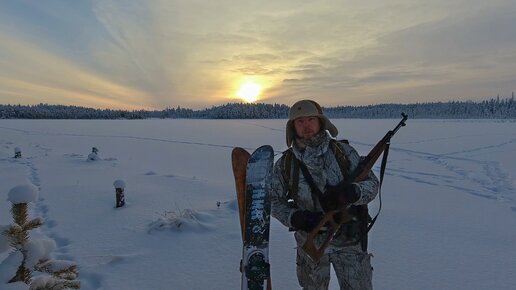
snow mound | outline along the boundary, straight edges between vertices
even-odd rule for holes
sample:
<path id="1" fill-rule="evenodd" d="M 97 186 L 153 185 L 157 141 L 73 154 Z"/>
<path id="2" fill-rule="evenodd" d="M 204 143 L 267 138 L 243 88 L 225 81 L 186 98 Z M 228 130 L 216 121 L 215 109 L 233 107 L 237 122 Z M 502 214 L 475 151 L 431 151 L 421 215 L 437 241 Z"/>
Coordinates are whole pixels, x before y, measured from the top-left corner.
<path id="1" fill-rule="evenodd" d="M 33 268 L 40 260 L 50 260 L 50 253 L 56 249 L 56 244 L 54 240 L 43 238 L 40 239 L 33 239 L 28 242 L 26 247 L 27 253 L 27 259 L 26 263 L 29 268 Z"/>
<path id="2" fill-rule="evenodd" d="M 23 259 L 23 255 L 20 251 L 16 251 L 10 253 L 7 258 L 0 263 L 0 285 L 5 286 L 4 284 L 8 282 L 15 274 Z M 0 288 L 3 289 L 5 288 Z"/>
<path id="3" fill-rule="evenodd" d="M 95 153 L 90 153 L 87 158 L 87 161 L 95 161 L 100 160 L 100 157 Z"/>
<path id="4" fill-rule="evenodd" d="M 38 276 L 32 281 L 30 289 L 69 289 L 73 286 L 72 285 L 76 286 L 80 286 L 80 284 L 76 282 L 62 279 L 56 279 L 55 277 L 49 276 Z M 71 287 L 66 287 L 66 286 L 70 286 Z"/>
<path id="5" fill-rule="evenodd" d="M 19 281 L 19 282 L 10 283 L 2 286 L 7 288 L 2 288 L 2 290 L 30 290 L 29 285 L 28 285 L 24 283 Z"/>
<path id="6" fill-rule="evenodd" d="M 225 204 L 226 208 L 231 210 L 238 211 L 238 204 L 237 199 L 235 199 L 225 202 Z"/>
<path id="7" fill-rule="evenodd" d="M 118 188 L 125 189 L 126 185 L 125 181 L 118 179 L 119 180 L 115 180 L 113 184 L 115 188 Z"/>
<path id="8" fill-rule="evenodd" d="M 191 209 L 186 209 L 181 211 L 167 211 L 162 214 L 157 220 L 150 223 L 148 231 L 150 233 L 157 231 L 189 232 L 201 232 L 210 231 L 214 229 L 213 225 L 210 223 L 214 218 L 211 214 L 201 213 Z"/>
<path id="9" fill-rule="evenodd" d="M 8 196 L 8 201 L 9 201 L 14 204 L 27 203 L 31 202 L 35 200 L 39 191 L 37 187 L 32 184 L 28 184 L 24 185 L 19 185 L 14 187 L 9 191 Z"/>

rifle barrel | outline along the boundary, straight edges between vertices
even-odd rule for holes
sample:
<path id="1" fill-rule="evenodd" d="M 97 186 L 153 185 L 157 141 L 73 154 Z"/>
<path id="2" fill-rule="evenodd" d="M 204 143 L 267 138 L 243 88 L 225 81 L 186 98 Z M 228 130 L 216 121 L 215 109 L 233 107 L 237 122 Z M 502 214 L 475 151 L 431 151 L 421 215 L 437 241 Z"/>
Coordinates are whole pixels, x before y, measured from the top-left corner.
<path id="1" fill-rule="evenodd" d="M 387 144 L 390 143 L 390 140 L 393 136 L 401 127 L 406 125 L 405 122 L 409 116 L 404 113 L 401 113 L 402 119 L 393 130 L 387 132 L 385 136 L 378 142 L 359 165 L 352 176 L 353 181 L 358 181 L 362 180 L 366 178 L 369 172 L 385 149 Z"/>
<path id="2" fill-rule="evenodd" d="M 401 127 L 406 125 L 405 121 L 408 119 L 408 115 L 402 112 L 401 115 L 402 115 L 402 119 L 392 131 L 391 131 L 392 133 L 390 134 L 391 136 L 395 134 Z"/>

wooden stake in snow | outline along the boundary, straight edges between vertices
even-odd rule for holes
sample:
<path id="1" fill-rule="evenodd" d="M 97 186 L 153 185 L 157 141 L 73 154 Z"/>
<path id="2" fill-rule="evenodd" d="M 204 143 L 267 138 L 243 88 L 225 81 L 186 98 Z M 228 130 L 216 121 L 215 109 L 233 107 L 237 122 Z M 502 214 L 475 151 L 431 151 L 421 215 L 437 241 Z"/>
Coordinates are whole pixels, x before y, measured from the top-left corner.
<path id="1" fill-rule="evenodd" d="M 20 158 L 22 157 L 21 153 L 21 149 L 19 147 L 15 147 L 14 150 L 14 154 L 15 152 L 14 158 Z"/>
<path id="2" fill-rule="evenodd" d="M 123 180 L 116 180 L 113 185 L 114 185 L 116 192 L 116 207 L 123 207 L 125 204 L 125 199 L 124 192 L 126 184 L 125 183 Z"/>

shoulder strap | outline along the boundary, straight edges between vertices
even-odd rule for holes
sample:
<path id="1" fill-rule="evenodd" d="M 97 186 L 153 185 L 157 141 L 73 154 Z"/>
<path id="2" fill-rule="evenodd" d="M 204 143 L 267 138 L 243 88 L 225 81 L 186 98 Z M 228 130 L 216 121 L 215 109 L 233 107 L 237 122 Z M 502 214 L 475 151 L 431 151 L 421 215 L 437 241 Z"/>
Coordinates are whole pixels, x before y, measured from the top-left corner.
<path id="1" fill-rule="evenodd" d="M 306 167 L 294 155 L 291 147 L 284 152 L 284 176 L 283 176 L 289 187 L 287 195 L 287 199 L 289 203 L 295 205 L 294 201 L 298 191 L 300 168 L 313 193 L 318 197 L 321 195 L 320 190 L 316 187 L 314 182 Z M 333 152 L 339 166 L 341 173 L 344 178 L 348 178 L 349 174 L 349 162 L 344 153 L 337 143 L 341 142 L 349 145 L 349 141 L 345 139 L 338 140 L 331 139 L 329 146 L 332 151 Z"/>
<path id="2" fill-rule="evenodd" d="M 283 176 L 288 186 L 287 200 L 289 204 L 293 207 L 295 207 L 295 197 L 298 191 L 299 175 L 299 163 L 297 159 L 294 155 L 290 147 L 285 153 L 283 171 Z"/>
<path id="3" fill-rule="evenodd" d="M 341 171 L 341 173 L 344 179 L 348 178 L 349 174 L 349 168 L 350 164 L 344 153 L 340 147 L 339 148 L 338 142 L 349 144 L 349 141 L 344 139 L 338 141 L 334 139 L 331 139 L 330 142 L 330 146 L 329 146 L 333 152 L 338 164 Z"/>
<path id="4" fill-rule="evenodd" d="M 300 168 L 302 173 L 310 188 L 311 192 L 312 199 L 314 206 L 317 204 L 317 200 L 321 200 L 323 194 L 317 186 L 306 165 L 294 156 L 295 162 L 295 163 L 299 164 L 299 168 Z"/>
<path id="5" fill-rule="evenodd" d="M 285 151 L 284 150 L 283 170 L 283 174 L 284 180 L 288 183 L 286 184 L 290 183 L 291 167 L 292 160 L 292 156 L 293 152 L 292 153 L 292 148 L 290 148 Z"/>
<path id="6" fill-rule="evenodd" d="M 299 176 L 301 171 L 305 179 L 309 185 L 311 189 L 313 202 L 316 204 L 316 200 L 323 194 L 316 186 L 314 181 L 305 164 L 299 160 L 297 158 L 292 151 L 291 147 L 285 152 L 284 177 L 287 182 L 289 189 L 287 195 L 287 201 L 292 207 L 296 207 L 295 199 L 297 195 L 299 184 Z"/>

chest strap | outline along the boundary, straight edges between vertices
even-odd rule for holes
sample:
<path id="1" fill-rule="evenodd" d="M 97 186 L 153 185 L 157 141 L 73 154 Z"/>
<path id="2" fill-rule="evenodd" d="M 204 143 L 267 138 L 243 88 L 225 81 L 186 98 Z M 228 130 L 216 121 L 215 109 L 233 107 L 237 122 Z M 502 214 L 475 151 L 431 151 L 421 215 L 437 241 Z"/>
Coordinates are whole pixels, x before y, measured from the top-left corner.
<path id="1" fill-rule="evenodd" d="M 304 164 L 296 158 L 291 147 L 285 152 L 284 165 L 284 178 L 289 187 L 287 194 L 287 198 L 288 202 L 291 207 L 297 207 L 295 202 L 298 191 L 300 171 L 302 172 L 310 187 L 312 192 L 312 198 L 315 206 L 315 198 L 319 198 L 322 194 L 315 184 L 308 170 Z M 337 143 L 341 142 L 349 144 L 348 140 L 338 140 L 330 139 L 329 146 L 333 153 L 339 166 L 342 175 L 344 179 L 349 178 L 349 168 L 350 164 L 344 153 Z"/>

